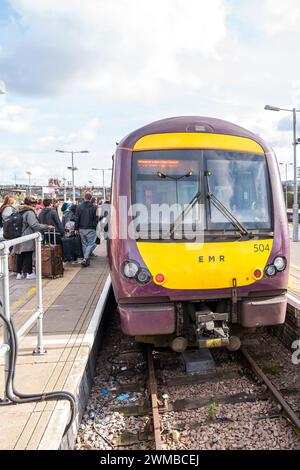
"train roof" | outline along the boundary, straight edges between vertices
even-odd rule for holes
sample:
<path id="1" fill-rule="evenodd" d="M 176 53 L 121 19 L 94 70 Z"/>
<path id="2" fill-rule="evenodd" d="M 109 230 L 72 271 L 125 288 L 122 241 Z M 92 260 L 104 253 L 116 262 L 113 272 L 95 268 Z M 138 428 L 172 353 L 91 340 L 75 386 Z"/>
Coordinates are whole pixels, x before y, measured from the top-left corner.
<path id="1" fill-rule="evenodd" d="M 139 139 L 146 135 L 152 134 L 173 133 L 196 132 L 208 132 L 217 134 L 230 135 L 252 139 L 261 145 L 266 150 L 266 143 L 257 135 L 240 126 L 224 120 L 201 116 L 180 116 L 158 120 L 140 128 L 127 135 L 119 144 L 119 147 L 132 148 Z"/>

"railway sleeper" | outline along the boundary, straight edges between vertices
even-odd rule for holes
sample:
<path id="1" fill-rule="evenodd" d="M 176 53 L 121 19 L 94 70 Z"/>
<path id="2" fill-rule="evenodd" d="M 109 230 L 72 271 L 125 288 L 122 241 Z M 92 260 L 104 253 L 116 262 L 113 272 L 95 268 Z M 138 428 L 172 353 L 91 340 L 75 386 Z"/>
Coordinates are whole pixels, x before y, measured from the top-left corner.
<path id="1" fill-rule="evenodd" d="M 222 395 L 210 397 L 198 397 L 194 398 L 178 399 L 173 402 L 168 402 L 167 407 L 165 403 L 158 407 L 160 414 L 175 412 L 192 410 L 205 407 L 215 403 L 218 405 L 223 404 L 256 403 L 255 402 L 270 400 L 270 394 L 267 392 L 263 393 L 251 394 L 245 392 L 242 392 L 230 395 Z M 151 414 L 151 407 L 148 403 L 144 405 L 128 405 L 115 408 L 114 410 L 127 417 L 134 416 L 145 416 Z M 298 389 L 284 389 L 280 390 L 286 396 L 298 394 Z"/>

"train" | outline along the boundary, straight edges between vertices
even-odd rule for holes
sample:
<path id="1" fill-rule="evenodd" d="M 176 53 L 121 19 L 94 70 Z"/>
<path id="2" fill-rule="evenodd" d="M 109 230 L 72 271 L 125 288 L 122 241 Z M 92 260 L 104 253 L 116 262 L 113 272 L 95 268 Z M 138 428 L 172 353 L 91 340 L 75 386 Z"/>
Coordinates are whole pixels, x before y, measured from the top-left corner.
<path id="1" fill-rule="evenodd" d="M 134 337 L 138 341 L 172 349 L 180 353 L 189 347 L 209 348 L 226 347 L 232 351 L 239 350 L 244 333 L 256 331 L 258 327 L 281 324 L 285 321 L 290 257 L 290 247 L 287 218 L 278 164 L 273 150 L 257 135 L 235 124 L 220 119 L 197 116 L 183 116 L 160 120 L 133 131 L 118 143 L 113 159 L 111 209 L 107 247 L 112 284 L 119 311 L 121 328 L 124 334 Z"/>

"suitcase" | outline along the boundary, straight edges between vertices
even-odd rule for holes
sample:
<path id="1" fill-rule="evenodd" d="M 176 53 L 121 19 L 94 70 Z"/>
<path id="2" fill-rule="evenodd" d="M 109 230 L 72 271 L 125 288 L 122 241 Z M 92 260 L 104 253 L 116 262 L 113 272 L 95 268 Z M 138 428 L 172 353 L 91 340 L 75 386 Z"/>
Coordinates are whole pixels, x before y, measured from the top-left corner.
<path id="1" fill-rule="evenodd" d="M 77 236 L 73 237 L 74 251 L 76 257 L 79 258 L 83 258 L 83 252 L 82 248 L 81 239 L 80 235 L 75 235 Z"/>
<path id="2" fill-rule="evenodd" d="M 8 263 L 9 271 L 11 272 L 15 272 L 16 274 L 17 268 L 17 262 L 16 264 L 17 257 L 15 253 L 11 253 L 8 258 Z"/>
<path id="3" fill-rule="evenodd" d="M 42 248 L 42 257 L 41 255 L 42 261 L 42 276 L 47 278 L 51 278 L 62 277 L 64 272 L 62 256 L 62 246 L 56 243 L 56 234 L 54 229 L 54 232 L 47 232 L 48 235 L 49 245 L 43 245 Z M 51 242 L 51 235 L 53 235 L 53 245 Z"/>
<path id="4" fill-rule="evenodd" d="M 76 258 L 82 258 L 83 256 L 80 236 L 76 236 L 72 237 L 64 237 L 60 240 L 62 241 L 63 257 L 64 261 L 73 261 L 78 259 Z"/>

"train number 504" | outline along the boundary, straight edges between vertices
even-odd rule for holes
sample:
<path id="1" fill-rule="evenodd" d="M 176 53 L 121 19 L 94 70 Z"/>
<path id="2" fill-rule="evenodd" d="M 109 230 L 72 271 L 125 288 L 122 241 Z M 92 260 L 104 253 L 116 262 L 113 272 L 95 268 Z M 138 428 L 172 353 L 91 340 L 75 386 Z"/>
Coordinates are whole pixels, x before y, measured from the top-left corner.
<path id="1" fill-rule="evenodd" d="M 269 244 L 263 245 L 265 244 L 254 244 L 254 252 L 259 252 L 270 251 L 270 249 Z"/>

